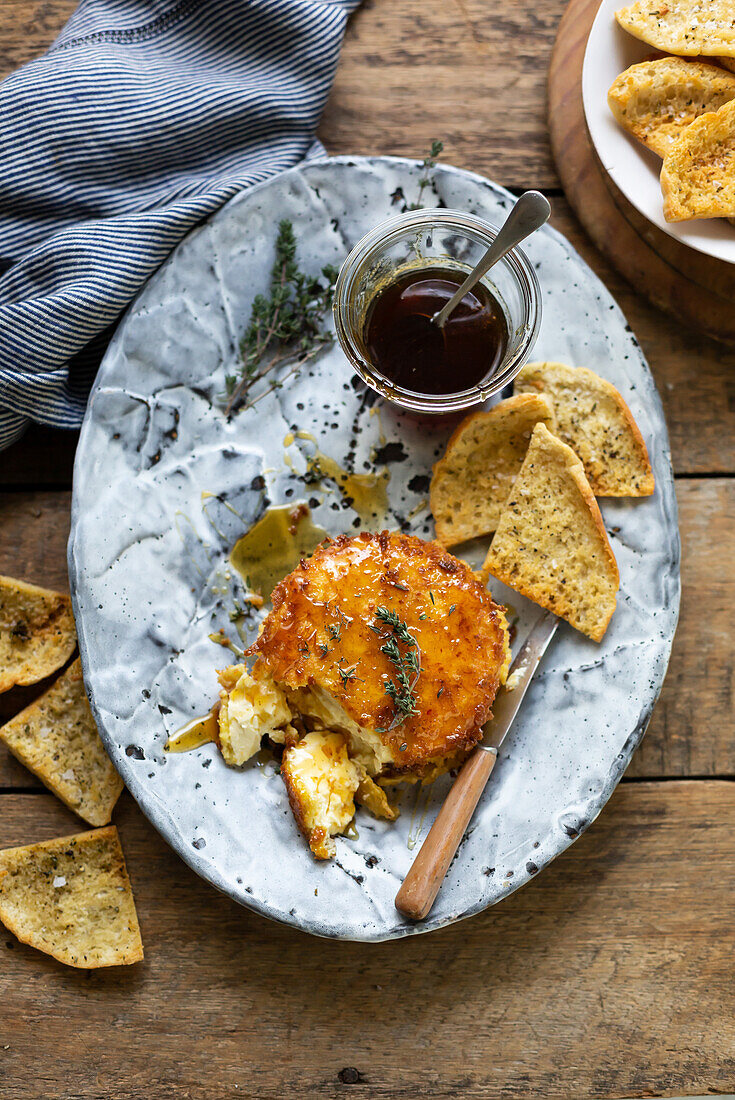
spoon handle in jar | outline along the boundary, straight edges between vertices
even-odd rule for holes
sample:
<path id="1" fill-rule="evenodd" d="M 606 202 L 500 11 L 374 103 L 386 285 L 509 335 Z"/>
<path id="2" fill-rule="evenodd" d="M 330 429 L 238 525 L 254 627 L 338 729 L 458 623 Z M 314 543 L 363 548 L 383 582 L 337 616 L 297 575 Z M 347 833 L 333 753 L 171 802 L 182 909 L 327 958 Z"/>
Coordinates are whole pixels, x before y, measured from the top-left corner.
<path id="1" fill-rule="evenodd" d="M 442 309 L 433 316 L 432 320 L 439 328 L 443 327 L 452 312 L 468 292 L 490 269 L 518 244 L 543 225 L 548 219 L 551 213 L 551 207 L 548 201 L 539 191 L 527 191 L 517 201 L 493 242 L 483 257 Z"/>

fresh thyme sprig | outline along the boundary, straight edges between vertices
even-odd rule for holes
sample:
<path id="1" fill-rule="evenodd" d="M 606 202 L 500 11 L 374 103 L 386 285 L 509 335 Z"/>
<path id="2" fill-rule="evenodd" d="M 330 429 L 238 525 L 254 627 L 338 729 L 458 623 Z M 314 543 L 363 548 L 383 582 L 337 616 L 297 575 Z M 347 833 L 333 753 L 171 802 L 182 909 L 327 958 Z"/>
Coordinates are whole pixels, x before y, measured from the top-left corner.
<path id="1" fill-rule="evenodd" d="M 435 140 L 432 142 L 430 154 L 424 158 L 422 165 L 424 173 L 419 180 L 419 185 L 417 201 L 408 207 L 409 210 L 422 209 L 422 199 L 424 190 L 431 182 L 431 172 L 436 165 L 437 160 L 443 150 L 443 142 Z"/>
<path id="2" fill-rule="evenodd" d="M 226 376 L 227 416 L 247 397 L 251 386 L 279 366 L 289 362 L 294 364 L 288 375 L 292 374 L 333 341 L 332 334 L 322 328 L 323 316 L 331 306 L 338 270 L 330 264 L 320 269 L 323 281 L 300 271 L 296 262 L 296 244 L 292 223 L 283 219 L 279 225 L 269 296 L 259 295 L 254 300 L 249 323 L 240 344 L 241 360 L 240 376 L 230 375 Z M 270 392 L 281 384 L 276 380 L 266 392 Z M 266 394 L 262 393 L 248 404 L 253 405 Z"/>
<path id="3" fill-rule="evenodd" d="M 421 652 L 417 641 L 409 631 L 406 623 L 394 611 L 382 606 L 377 606 L 375 613 L 376 620 L 390 628 L 391 632 L 380 648 L 381 652 L 386 655 L 396 670 L 396 680 L 388 679 L 385 684 L 386 693 L 394 704 L 395 714 L 390 726 L 377 732 L 389 732 L 399 726 L 409 717 L 419 713 L 415 691 L 416 685 L 421 674 Z M 383 632 L 379 626 L 374 625 L 370 628 L 382 636 Z M 400 651 L 399 642 L 405 647 L 405 652 Z"/>

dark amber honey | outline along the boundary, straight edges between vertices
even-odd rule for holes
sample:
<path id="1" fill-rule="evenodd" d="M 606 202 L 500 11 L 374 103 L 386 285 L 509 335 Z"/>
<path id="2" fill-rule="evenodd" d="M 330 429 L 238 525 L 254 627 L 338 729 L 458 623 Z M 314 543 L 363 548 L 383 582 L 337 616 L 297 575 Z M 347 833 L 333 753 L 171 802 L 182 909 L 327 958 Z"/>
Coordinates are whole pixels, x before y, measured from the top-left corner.
<path id="1" fill-rule="evenodd" d="M 442 268 L 430 268 L 408 272 L 379 292 L 369 310 L 364 338 L 372 363 L 389 380 L 400 387 L 417 392 L 436 395 L 456 393 L 469 389 L 493 376 L 502 362 L 508 343 L 508 327 L 503 309 L 487 287 L 480 282 L 464 296 L 441 329 L 430 320 L 448 301 L 464 280 L 465 272 Z"/>

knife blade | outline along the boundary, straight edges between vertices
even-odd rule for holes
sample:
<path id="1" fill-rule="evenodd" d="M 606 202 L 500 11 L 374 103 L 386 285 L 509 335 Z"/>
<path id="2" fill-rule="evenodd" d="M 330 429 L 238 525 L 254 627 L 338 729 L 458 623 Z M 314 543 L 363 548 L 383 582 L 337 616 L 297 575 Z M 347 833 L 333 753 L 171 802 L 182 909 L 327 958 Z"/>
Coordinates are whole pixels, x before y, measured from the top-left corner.
<path id="1" fill-rule="evenodd" d="M 534 674 L 560 622 L 559 618 L 550 611 L 546 611 L 537 621 L 529 633 L 517 655 L 511 664 L 506 684 L 497 694 L 493 707 L 493 717 L 484 727 L 482 740 L 477 747 L 486 751 L 497 753 L 515 718 Z"/>

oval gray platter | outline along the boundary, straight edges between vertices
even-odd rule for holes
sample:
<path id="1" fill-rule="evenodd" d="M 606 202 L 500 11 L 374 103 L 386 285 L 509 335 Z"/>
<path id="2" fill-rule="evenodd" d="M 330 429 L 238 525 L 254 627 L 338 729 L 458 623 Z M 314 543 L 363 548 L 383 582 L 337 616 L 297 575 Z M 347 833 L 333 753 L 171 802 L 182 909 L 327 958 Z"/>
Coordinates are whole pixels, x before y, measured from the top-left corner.
<path id="1" fill-rule="evenodd" d="M 402 920 L 393 906 L 395 893 L 448 785 L 446 779 L 419 795 L 406 793 L 395 826 L 357 812 L 358 839 L 339 839 L 336 861 L 316 863 L 297 832 L 280 778 L 271 767 L 228 768 L 212 744 L 187 754 L 164 755 L 165 739 L 192 717 L 206 712 L 218 694 L 215 673 L 231 656 L 207 637 L 222 626 L 239 642 L 228 612 L 243 589 L 228 565 L 227 551 L 268 504 L 314 498 L 314 520 L 334 535 L 360 524 L 334 486 L 306 490 L 298 477 L 312 445 L 304 439 L 284 448 L 284 436 L 295 427 L 314 433 L 323 451 L 360 471 L 387 462 L 392 513 L 387 522 L 428 538 L 433 531 L 425 502 L 431 468 L 453 425 L 405 418 L 357 385 L 340 350 L 334 346 L 304 372 L 228 422 L 221 411 L 226 374 L 236 371 L 238 348 L 255 294 L 267 288 L 279 218 L 294 221 L 301 267 L 316 274 L 325 262 L 338 265 L 360 236 L 416 197 L 421 169 L 415 162 L 390 158 L 342 158 L 309 162 L 239 196 L 186 238 L 134 301 L 108 349 L 90 400 L 76 458 L 69 557 L 70 578 L 85 680 L 101 736 L 129 789 L 155 827 L 197 873 L 240 903 L 268 917 L 319 935 L 358 940 L 383 940 L 435 929 L 493 905 L 529 880 L 588 826 L 607 801 L 641 739 L 663 680 L 677 620 L 680 587 L 677 513 L 665 422 L 653 379 L 626 320 L 602 284 L 561 235 L 547 227 L 526 244 L 543 290 L 544 320 L 533 357 L 589 366 L 611 380 L 625 396 L 647 441 L 656 477 L 656 493 L 646 500 L 600 502 L 622 577 L 617 610 L 600 646 L 563 624 L 541 665 L 430 917 L 419 926 Z M 423 203 L 470 211 L 498 224 L 514 199 L 508 192 L 476 175 L 441 165 Z M 539 611 L 497 584 L 493 593 L 517 609 L 519 638 Z"/>

